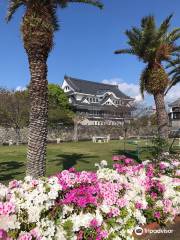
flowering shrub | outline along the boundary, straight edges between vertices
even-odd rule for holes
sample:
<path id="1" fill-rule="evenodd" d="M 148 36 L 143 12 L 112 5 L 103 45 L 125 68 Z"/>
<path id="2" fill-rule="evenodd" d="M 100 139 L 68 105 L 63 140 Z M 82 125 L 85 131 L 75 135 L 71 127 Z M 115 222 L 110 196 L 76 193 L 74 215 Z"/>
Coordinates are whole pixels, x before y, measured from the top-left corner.
<path id="1" fill-rule="evenodd" d="M 96 172 L 76 172 L 75 169 L 65 170 L 55 176 L 48 178 L 43 178 L 38 180 L 26 177 L 24 181 L 11 181 L 8 187 L 0 184 L 0 239 L 7 240 L 11 240 L 15 239 L 22 240 L 66 240 L 70 239 L 83 240 L 119 240 L 129 240 L 133 239 L 132 233 L 135 227 L 153 221 L 163 224 L 172 221 L 176 215 L 180 213 L 180 201 L 179 180 L 177 177 L 167 176 L 165 172 L 170 172 L 175 175 L 179 166 L 179 162 L 175 161 L 170 166 L 162 162 L 156 166 L 146 161 L 142 164 L 135 163 L 133 159 L 127 158 L 124 156 L 113 156 L 114 163 L 114 169 L 105 168 L 106 162 L 104 161 L 97 165 L 98 169 Z"/>

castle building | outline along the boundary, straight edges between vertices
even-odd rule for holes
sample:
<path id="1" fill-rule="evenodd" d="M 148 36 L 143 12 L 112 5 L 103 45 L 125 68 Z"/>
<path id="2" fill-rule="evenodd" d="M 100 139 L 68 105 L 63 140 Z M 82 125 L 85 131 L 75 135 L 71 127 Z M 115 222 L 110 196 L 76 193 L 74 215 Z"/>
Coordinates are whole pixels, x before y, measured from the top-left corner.
<path id="1" fill-rule="evenodd" d="M 170 104 L 169 105 L 169 115 L 168 113 L 169 117 L 170 123 L 173 129 L 179 129 L 180 127 L 180 98 Z"/>
<path id="2" fill-rule="evenodd" d="M 62 88 L 68 96 L 70 104 L 72 105 L 75 110 L 79 115 L 83 116 L 81 124 L 84 125 L 121 125 L 125 122 L 129 122 L 132 118 L 132 113 L 133 109 L 132 105 L 134 101 L 134 99 L 126 95 L 118 89 L 118 85 L 114 85 L 101 83 L 73 78 L 74 77 L 65 76 L 63 81 Z"/>

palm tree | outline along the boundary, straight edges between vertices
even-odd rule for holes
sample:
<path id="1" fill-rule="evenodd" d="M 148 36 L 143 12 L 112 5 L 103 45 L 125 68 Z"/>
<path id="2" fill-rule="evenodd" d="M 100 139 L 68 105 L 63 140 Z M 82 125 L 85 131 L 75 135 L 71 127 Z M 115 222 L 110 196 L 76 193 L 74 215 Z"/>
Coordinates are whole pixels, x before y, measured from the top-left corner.
<path id="1" fill-rule="evenodd" d="M 170 32 L 168 31 L 172 15 L 171 15 L 165 19 L 159 27 L 156 26 L 154 17 L 150 16 L 144 17 L 141 21 L 141 28 L 133 27 L 125 32 L 128 38 L 128 43 L 130 48 L 115 51 L 115 54 L 125 54 L 123 53 L 131 54 L 136 56 L 142 61 L 146 64 L 146 66 L 141 75 L 140 80 L 140 88 L 143 98 L 144 96 L 144 91 L 154 96 L 155 103 L 156 107 L 158 128 L 158 132 L 160 137 L 164 138 L 168 138 L 168 118 L 167 113 L 165 108 L 164 97 L 164 93 L 169 83 L 168 75 L 164 69 L 163 62 L 169 60 L 180 51 L 180 47 L 176 46 L 176 41 L 180 35 L 180 28 L 177 28 Z"/>
<path id="2" fill-rule="evenodd" d="M 7 16 L 7 21 L 10 21 L 17 9 L 22 6 L 25 8 L 25 13 L 23 17 L 21 29 L 24 45 L 28 58 L 31 77 L 29 92 L 31 104 L 30 119 L 28 143 L 27 162 L 27 174 L 36 177 L 45 175 L 46 163 L 46 153 L 47 131 L 48 107 L 48 92 L 47 69 L 47 59 L 50 52 L 52 50 L 54 33 L 59 27 L 56 11 L 58 7 L 63 8 L 67 7 L 71 3 L 79 3 L 90 4 L 102 8 L 102 5 L 100 1 L 90 0 L 10 0 Z"/>
<path id="3" fill-rule="evenodd" d="M 170 61 L 166 68 L 169 69 L 170 67 L 169 77 L 170 75 L 170 82 L 165 94 L 167 94 L 168 91 L 174 86 L 178 83 L 180 82 L 180 55 L 177 55 L 179 56 L 175 59 L 172 60 L 174 61 Z"/>

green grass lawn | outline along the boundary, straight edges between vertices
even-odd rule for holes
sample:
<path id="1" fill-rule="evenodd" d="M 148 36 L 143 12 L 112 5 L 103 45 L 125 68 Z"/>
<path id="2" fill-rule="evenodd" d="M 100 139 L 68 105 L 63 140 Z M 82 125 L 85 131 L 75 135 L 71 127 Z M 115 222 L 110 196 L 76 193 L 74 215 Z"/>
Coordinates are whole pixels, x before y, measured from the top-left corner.
<path id="1" fill-rule="evenodd" d="M 96 162 L 100 162 L 102 160 L 107 160 L 109 167 L 112 167 L 112 154 L 124 154 L 124 141 L 111 141 L 108 143 L 93 143 L 89 141 L 86 142 L 79 142 L 75 143 L 73 142 L 57 144 L 49 144 L 47 154 L 47 176 L 52 175 L 64 169 L 68 169 L 70 167 L 75 167 L 78 171 L 85 170 L 94 170 L 96 169 L 94 165 Z M 21 179 L 25 176 L 26 154 L 26 146 L 0 146 L 0 182 L 6 183 L 13 179 Z M 127 144 L 126 147 L 129 156 L 133 157 L 137 159 L 137 155 L 136 146 L 131 144 Z M 148 157 L 146 149 L 140 154 L 140 159 L 142 160 Z M 140 142 L 142 146 L 145 146 L 144 142 Z"/>

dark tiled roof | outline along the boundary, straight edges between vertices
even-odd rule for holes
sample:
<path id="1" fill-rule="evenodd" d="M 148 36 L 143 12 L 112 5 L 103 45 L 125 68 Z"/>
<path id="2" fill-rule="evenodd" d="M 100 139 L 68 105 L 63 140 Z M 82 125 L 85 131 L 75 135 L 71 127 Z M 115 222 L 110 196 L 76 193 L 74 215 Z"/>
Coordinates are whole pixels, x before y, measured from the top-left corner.
<path id="1" fill-rule="evenodd" d="M 180 98 L 170 104 L 168 105 L 171 107 L 180 106 Z"/>
<path id="2" fill-rule="evenodd" d="M 120 91 L 117 85 L 105 84 L 91 81 L 83 80 L 78 79 L 67 76 L 64 77 L 64 78 L 69 85 L 77 92 L 82 93 L 96 95 L 100 95 L 105 93 L 109 91 L 109 92 L 113 92 L 117 97 L 122 98 L 129 99 L 133 99 L 131 98 Z"/>

